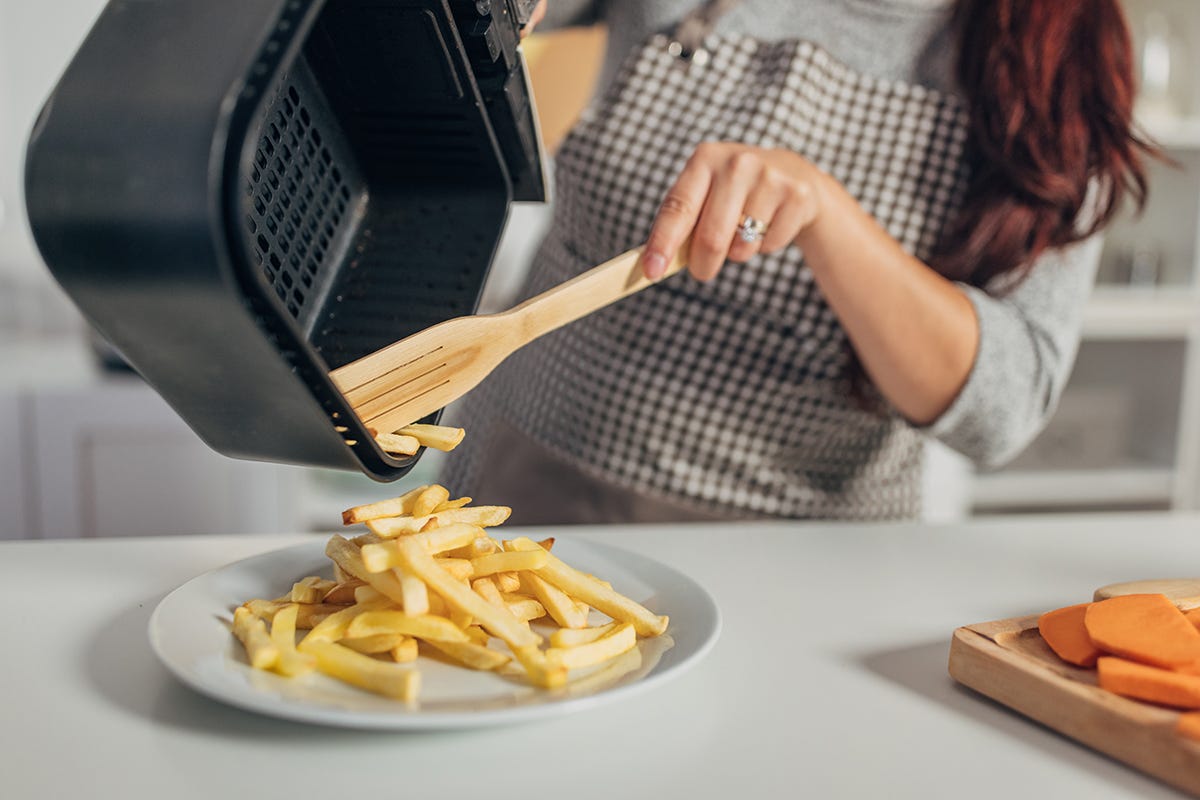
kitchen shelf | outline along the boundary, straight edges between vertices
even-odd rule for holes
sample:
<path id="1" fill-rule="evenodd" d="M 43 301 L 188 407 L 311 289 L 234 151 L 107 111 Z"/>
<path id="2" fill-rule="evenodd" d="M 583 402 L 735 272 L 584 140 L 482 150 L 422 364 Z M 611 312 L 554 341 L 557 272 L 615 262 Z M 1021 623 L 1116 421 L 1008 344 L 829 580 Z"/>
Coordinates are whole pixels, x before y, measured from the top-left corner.
<path id="1" fill-rule="evenodd" d="M 1121 468 L 1013 470 L 977 476 L 973 488 L 975 509 L 982 510 L 1022 507 L 1059 508 L 1090 506 L 1153 505 L 1171 503 L 1175 471 L 1167 466 L 1130 465 Z"/>
<path id="2" fill-rule="evenodd" d="M 1200 321 L 1200 295 L 1190 288 L 1145 288 L 1110 286 L 1099 286 L 1094 290 L 1084 315 L 1082 336 L 1087 340 L 1144 340 L 1185 339 L 1195 332 Z"/>
<path id="3" fill-rule="evenodd" d="M 1200 119 L 1188 118 L 1168 121 L 1158 120 L 1143 123 L 1142 128 L 1155 142 L 1164 148 L 1182 150 L 1196 149 L 1200 150 Z"/>

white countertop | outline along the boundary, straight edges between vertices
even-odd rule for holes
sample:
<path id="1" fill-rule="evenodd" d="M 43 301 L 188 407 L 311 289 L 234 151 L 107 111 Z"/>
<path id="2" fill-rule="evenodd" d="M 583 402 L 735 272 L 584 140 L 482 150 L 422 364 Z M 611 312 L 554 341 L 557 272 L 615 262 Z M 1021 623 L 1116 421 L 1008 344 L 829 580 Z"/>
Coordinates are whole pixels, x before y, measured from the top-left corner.
<path id="1" fill-rule="evenodd" d="M 8 611 L 0 617 L 0 709 L 0 795 L 14 799 L 73 796 L 130 798 L 317 797 L 639 798 L 910 797 L 1179 797 L 1173 790 L 1034 724 L 955 684 L 945 673 L 949 641 L 955 627 L 1081 602 L 1099 585 L 1132 579 L 1200 573 L 1200 515 L 1141 514 L 987 520 L 947 526 L 784 524 L 558 529 L 554 534 L 596 537 L 673 564 L 709 588 L 724 614 L 723 637 L 704 661 L 681 677 L 634 698 L 548 721 L 508 728 L 431 734 L 355 732 L 281 722 L 223 706 L 183 687 L 154 659 L 145 634 L 150 613 L 165 593 L 198 573 L 242 557 L 302 541 L 300 536 L 182 537 L 156 539 L 0 543 L 0 577 Z"/>

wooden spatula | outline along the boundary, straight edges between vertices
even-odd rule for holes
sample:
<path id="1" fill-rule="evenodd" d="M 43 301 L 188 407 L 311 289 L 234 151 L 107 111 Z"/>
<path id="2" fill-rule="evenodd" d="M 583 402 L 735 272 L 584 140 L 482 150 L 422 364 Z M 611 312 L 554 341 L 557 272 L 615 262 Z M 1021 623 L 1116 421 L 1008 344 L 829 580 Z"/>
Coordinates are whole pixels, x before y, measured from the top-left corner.
<path id="1" fill-rule="evenodd" d="M 639 263 L 640 247 L 616 257 L 503 313 L 457 318 L 429 328 L 331 372 L 331 378 L 367 426 L 379 433 L 388 433 L 412 423 L 441 408 L 476 386 L 512 352 L 549 332 L 655 283 L 645 278 Z M 678 254 L 663 277 L 673 275 L 685 266 Z"/>

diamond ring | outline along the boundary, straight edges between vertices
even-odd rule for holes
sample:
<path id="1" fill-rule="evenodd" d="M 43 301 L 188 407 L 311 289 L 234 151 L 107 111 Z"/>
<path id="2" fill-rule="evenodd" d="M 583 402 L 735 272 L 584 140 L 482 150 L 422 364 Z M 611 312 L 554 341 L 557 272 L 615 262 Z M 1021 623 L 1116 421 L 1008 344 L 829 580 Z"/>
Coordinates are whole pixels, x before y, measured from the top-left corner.
<path id="1" fill-rule="evenodd" d="M 737 230 L 738 234 L 742 241 L 749 243 L 760 241 L 764 236 L 767 229 L 767 224 L 763 221 L 747 215 L 745 216 Z"/>

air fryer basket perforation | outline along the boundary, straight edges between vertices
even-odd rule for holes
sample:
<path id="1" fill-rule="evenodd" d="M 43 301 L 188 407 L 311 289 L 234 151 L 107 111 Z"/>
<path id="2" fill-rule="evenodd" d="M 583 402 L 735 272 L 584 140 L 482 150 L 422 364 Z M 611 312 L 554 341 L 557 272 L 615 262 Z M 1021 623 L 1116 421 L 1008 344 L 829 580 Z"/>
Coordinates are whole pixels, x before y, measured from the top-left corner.
<path id="1" fill-rule="evenodd" d="M 256 122 L 254 155 L 243 167 L 246 266 L 298 323 L 305 339 L 332 370 L 430 325 L 472 312 L 506 214 L 505 176 L 482 108 L 465 94 L 462 76 L 450 70 L 450 40 L 429 7 L 418 3 L 381 3 L 370 0 L 338 0 L 327 5 L 297 57 L 263 95 L 269 99 Z M 444 59 L 419 57 L 436 41 Z M 387 46 L 363 47 L 364 30 Z"/>
<path id="2" fill-rule="evenodd" d="M 300 59 L 278 84 L 273 98 L 261 118 L 257 144 L 245 181 L 245 218 L 246 252 L 252 255 L 265 283 L 269 285 L 289 314 L 308 330 L 339 263 L 354 234 L 354 207 L 361 203 L 365 191 L 361 175 L 339 125 L 331 119 L 328 104 L 306 62 Z"/>

